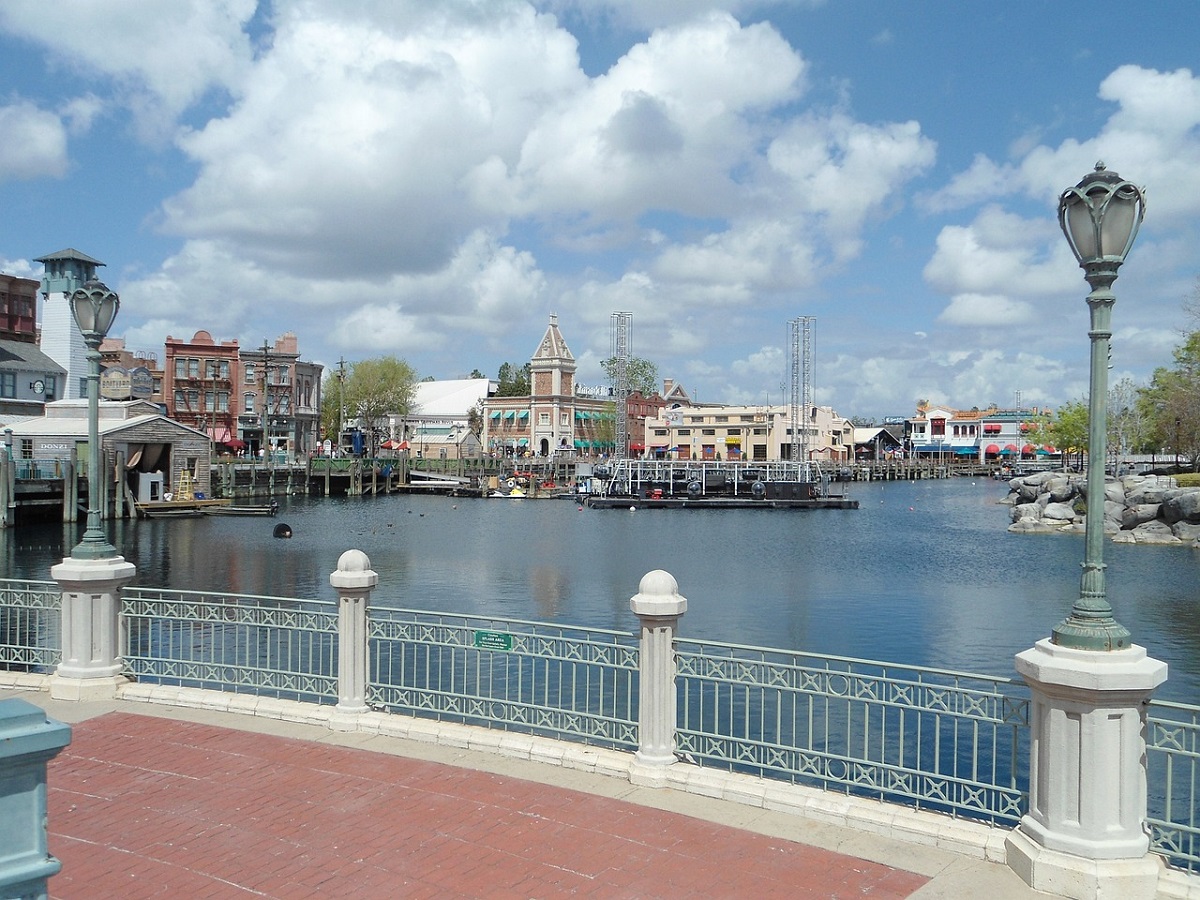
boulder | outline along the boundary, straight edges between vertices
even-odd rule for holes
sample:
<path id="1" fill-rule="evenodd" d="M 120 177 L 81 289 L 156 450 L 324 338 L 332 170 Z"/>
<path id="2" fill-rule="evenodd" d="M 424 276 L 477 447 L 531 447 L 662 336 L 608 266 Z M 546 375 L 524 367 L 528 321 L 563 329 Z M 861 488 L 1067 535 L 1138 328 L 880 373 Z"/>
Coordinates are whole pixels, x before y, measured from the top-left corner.
<path id="1" fill-rule="evenodd" d="M 1130 532 L 1138 544 L 1176 544 L 1180 542 L 1169 526 L 1159 521 L 1152 521 L 1139 526 Z"/>
<path id="2" fill-rule="evenodd" d="M 1183 521 L 1194 523 L 1200 523 L 1200 489 L 1181 489 L 1167 492 L 1166 498 L 1162 504 L 1161 514 L 1164 522 L 1170 525 Z"/>
<path id="3" fill-rule="evenodd" d="M 1171 526 L 1172 533 L 1182 541 L 1189 542 L 1194 542 L 1200 540 L 1200 524 L 1184 522 L 1178 522 Z"/>
<path id="4" fill-rule="evenodd" d="M 1131 530 L 1143 524 L 1157 519 L 1160 509 L 1160 503 L 1146 503 L 1141 505 L 1125 506 L 1121 521 L 1123 530 Z"/>
<path id="5" fill-rule="evenodd" d="M 1123 503 L 1106 500 L 1104 504 L 1104 514 L 1106 521 L 1115 523 L 1119 526 L 1125 511 L 1125 507 Z"/>
<path id="6" fill-rule="evenodd" d="M 1075 512 L 1072 506 L 1066 503 L 1047 503 L 1041 512 L 1041 518 L 1048 520 L 1053 520 L 1069 522 L 1073 521 L 1075 517 Z"/>
<path id="7" fill-rule="evenodd" d="M 1069 477 L 1060 475 L 1046 481 L 1043 486 L 1045 490 L 1049 495 L 1052 502 L 1062 502 L 1071 499 L 1077 492 L 1076 488 Z"/>
<path id="8" fill-rule="evenodd" d="M 1011 511 L 1010 515 L 1013 522 L 1023 519 L 1037 519 L 1041 518 L 1042 508 L 1038 503 L 1023 503 L 1014 506 Z"/>
<path id="9" fill-rule="evenodd" d="M 1041 519 L 1027 518 L 1022 518 L 1010 525 L 1007 530 L 1012 533 L 1031 534 L 1046 534 L 1053 533 L 1057 530 L 1054 526 L 1044 523 Z"/>

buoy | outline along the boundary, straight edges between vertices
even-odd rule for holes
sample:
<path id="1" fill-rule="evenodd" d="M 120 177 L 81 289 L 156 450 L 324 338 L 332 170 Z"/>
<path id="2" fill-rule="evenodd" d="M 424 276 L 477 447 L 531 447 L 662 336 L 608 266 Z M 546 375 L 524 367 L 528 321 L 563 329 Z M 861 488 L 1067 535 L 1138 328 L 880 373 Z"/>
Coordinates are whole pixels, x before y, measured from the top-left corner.
<path id="1" fill-rule="evenodd" d="M 280 523 L 274 526 L 273 535 L 276 538 L 291 538 L 293 534 L 292 529 L 285 523 Z"/>
<path id="2" fill-rule="evenodd" d="M 632 504 L 629 508 L 629 511 L 636 511 L 636 506 L 632 506 Z"/>

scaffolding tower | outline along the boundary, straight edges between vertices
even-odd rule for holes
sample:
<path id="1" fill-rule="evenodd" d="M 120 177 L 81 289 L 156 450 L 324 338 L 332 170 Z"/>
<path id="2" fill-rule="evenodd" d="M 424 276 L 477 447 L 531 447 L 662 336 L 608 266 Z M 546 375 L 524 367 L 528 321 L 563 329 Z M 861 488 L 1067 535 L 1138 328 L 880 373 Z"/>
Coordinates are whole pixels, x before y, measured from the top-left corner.
<path id="1" fill-rule="evenodd" d="M 813 404 L 812 381 L 813 354 L 812 325 L 815 317 L 803 316 L 790 320 L 790 358 L 791 380 L 790 405 L 791 459 L 799 465 L 807 465 L 809 453 L 808 434 L 808 422 Z"/>
<path id="2" fill-rule="evenodd" d="M 628 434 L 629 363 L 631 358 L 632 328 L 632 312 L 614 312 L 611 316 L 611 326 L 613 369 L 612 374 L 615 409 L 615 437 L 613 458 L 618 460 L 628 458 Z"/>

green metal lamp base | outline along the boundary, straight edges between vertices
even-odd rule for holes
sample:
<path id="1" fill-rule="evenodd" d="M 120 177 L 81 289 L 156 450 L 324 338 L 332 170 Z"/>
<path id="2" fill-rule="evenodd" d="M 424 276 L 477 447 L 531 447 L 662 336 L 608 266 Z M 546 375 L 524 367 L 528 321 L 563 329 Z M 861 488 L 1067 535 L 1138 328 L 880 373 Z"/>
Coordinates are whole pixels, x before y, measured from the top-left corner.
<path id="1" fill-rule="evenodd" d="M 1081 618 L 1073 614 L 1058 624 L 1052 631 L 1051 641 L 1057 645 L 1074 649 L 1098 651 L 1109 651 L 1127 649 L 1131 644 L 1131 633 L 1110 617 L 1099 619 Z"/>

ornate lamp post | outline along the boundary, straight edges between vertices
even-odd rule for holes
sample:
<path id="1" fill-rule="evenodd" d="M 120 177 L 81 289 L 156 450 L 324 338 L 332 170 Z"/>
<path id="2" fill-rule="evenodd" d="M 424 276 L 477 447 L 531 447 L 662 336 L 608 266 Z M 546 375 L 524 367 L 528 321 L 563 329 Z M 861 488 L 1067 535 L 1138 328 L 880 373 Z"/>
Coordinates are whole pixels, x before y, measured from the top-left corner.
<path id="1" fill-rule="evenodd" d="M 72 555 L 50 569 L 52 576 L 62 588 L 62 658 L 49 685 L 52 698 L 64 700 L 111 699 L 124 682 L 121 654 L 120 588 L 137 574 L 135 566 L 118 555 L 101 526 L 100 498 L 102 481 L 99 430 L 99 390 L 100 344 L 113 323 L 119 307 L 119 296 L 97 280 L 90 280 L 68 297 L 71 312 L 87 346 L 89 435 L 87 527 L 80 543 L 72 550 Z"/>
<path id="2" fill-rule="evenodd" d="M 1086 540 L 1080 596 L 1069 615 L 1044 639 L 1015 657 L 1015 667 L 1031 689 L 1030 808 L 1006 839 L 1007 863 L 1033 888 L 1073 898 L 1118 897 L 1145 900 L 1155 897 L 1161 862 L 1147 854 L 1145 740 L 1147 708 L 1152 691 L 1166 679 L 1167 666 L 1130 641 L 1129 632 L 1115 621 L 1105 593 L 1103 543 L 1107 401 L 1107 363 L 1114 296 L 1111 289 L 1144 215 L 1143 191 L 1098 164 L 1078 185 L 1063 192 L 1059 202 L 1059 221 L 1090 286 L 1090 378 Z"/>
<path id="3" fill-rule="evenodd" d="M 1115 621 L 1106 594 L 1103 556 L 1107 406 L 1107 368 L 1111 330 L 1111 314 L 1115 299 L 1111 287 L 1135 238 L 1144 215 L 1144 198 L 1141 190 L 1100 163 L 1075 186 L 1063 192 L 1059 200 L 1059 222 L 1092 290 L 1086 299 L 1090 312 L 1091 355 L 1090 360 L 1089 431 L 1086 511 L 1085 550 L 1080 596 L 1068 617 L 1052 631 L 1052 641 L 1066 647 L 1103 651 L 1128 647 L 1131 633 Z"/>
<path id="4" fill-rule="evenodd" d="M 109 542 L 101 525 L 100 499 L 101 489 L 101 455 L 99 443 L 99 393 L 100 345 L 111 327 L 119 308 L 119 296 L 94 278 L 70 294 L 68 301 L 72 314 L 87 347 L 88 372 L 88 416 L 89 438 L 88 461 L 88 508 L 86 529 L 81 541 L 71 553 L 75 559 L 105 559 L 116 555 L 116 550 Z"/>

